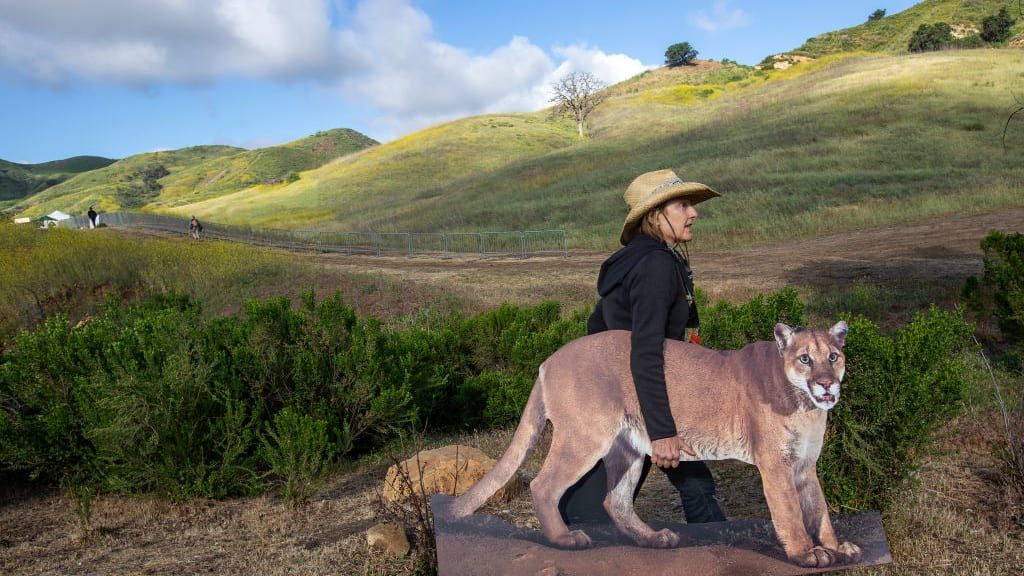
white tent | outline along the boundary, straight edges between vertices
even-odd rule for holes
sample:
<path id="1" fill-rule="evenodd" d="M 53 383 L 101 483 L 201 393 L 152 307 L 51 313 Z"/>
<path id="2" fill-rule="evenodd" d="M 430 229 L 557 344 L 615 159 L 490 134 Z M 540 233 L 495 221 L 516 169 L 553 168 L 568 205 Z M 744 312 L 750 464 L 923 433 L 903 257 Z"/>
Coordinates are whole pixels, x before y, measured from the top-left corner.
<path id="1" fill-rule="evenodd" d="M 47 215 L 51 219 L 58 221 L 66 220 L 71 218 L 71 216 L 59 210 L 56 210 Z"/>

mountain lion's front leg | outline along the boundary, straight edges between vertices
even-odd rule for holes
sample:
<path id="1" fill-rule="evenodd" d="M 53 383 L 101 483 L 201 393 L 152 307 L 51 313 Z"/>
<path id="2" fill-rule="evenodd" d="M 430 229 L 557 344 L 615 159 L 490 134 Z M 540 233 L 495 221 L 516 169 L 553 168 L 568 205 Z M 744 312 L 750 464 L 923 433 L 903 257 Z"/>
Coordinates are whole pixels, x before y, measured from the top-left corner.
<path id="1" fill-rule="evenodd" d="M 788 558 L 793 562 L 803 567 L 828 567 L 835 563 L 836 557 L 834 551 L 820 546 L 815 546 L 805 528 L 802 509 L 798 497 L 794 473 L 790 465 L 784 462 L 780 456 L 758 463 L 767 503 L 769 507 L 775 530 Z"/>
<path id="2" fill-rule="evenodd" d="M 848 542 L 839 543 L 835 534 L 829 515 L 827 506 L 816 471 L 816 464 L 812 462 L 799 468 L 795 476 L 796 488 L 803 514 L 804 524 L 808 533 L 818 541 L 822 546 L 834 552 L 839 562 L 848 563 L 859 561 L 862 555 L 861 549 L 855 544 Z"/>

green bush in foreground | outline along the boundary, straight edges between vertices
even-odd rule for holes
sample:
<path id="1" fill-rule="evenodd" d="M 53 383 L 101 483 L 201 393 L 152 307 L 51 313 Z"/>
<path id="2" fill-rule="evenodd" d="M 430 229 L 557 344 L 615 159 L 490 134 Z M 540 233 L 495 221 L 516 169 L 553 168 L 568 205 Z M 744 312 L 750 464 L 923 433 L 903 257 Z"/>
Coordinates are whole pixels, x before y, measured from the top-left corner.
<path id="1" fill-rule="evenodd" d="M 1005 346 L 1001 359 L 1012 370 L 1020 371 L 1024 365 L 1024 233 L 1006 233 L 993 230 L 981 241 L 984 271 L 982 278 L 969 277 L 962 290 L 963 299 L 972 312 L 982 318 L 995 317 Z"/>
<path id="2" fill-rule="evenodd" d="M 1024 234 L 1017 233 L 1007 234 L 997 231 L 993 231 L 980 242 L 983 253 L 984 273 L 983 282 L 994 290 L 992 295 L 995 308 L 994 313 L 998 320 L 1000 329 L 1009 342 L 1016 343 L 1024 341 Z"/>
<path id="3" fill-rule="evenodd" d="M 822 486 L 831 505 L 843 510 L 885 509 L 894 488 L 911 476 L 935 430 L 961 411 L 968 384 L 967 364 L 963 361 L 971 341 L 971 326 L 959 315 L 932 308 L 890 337 L 881 334 L 877 326 L 861 317 L 851 319 L 845 348 L 846 370 L 840 401 L 830 412 L 824 445 L 817 467 Z"/>
<path id="4" fill-rule="evenodd" d="M 310 292 L 296 311 L 282 298 L 247 302 L 244 317 L 226 316 L 204 321 L 196 304 L 183 296 L 160 297 L 131 306 L 112 300 L 91 324 L 72 329 L 66 317 L 56 316 L 34 332 L 22 332 L 0 358 L 0 470 L 15 471 L 45 482 L 67 481 L 84 488 L 131 493 L 151 492 L 177 498 L 255 493 L 279 485 L 286 499 L 298 505 L 310 497 L 334 460 L 376 450 L 412 429 L 446 430 L 506 426 L 517 421 L 536 376 L 537 366 L 560 346 L 584 333 L 585 310 L 564 319 L 556 302 L 525 308 L 508 305 L 474 316 L 424 314 L 408 326 L 384 326 L 376 318 L 361 318 L 337 295 L 317 303 Z M 831 504 L 842 509 L 884 508 L 892 488 L 908 476 L 935 428 L 959 410 L 966 381 L 961 355 L 971 332 L 961 317 L 932 309 L 889 338 L 867 319 L 853 318 L 847 342 L 847 374 L 841 401 L 832 413 L 819 469 Z M 724 303 L 703 306 L 702 334 L 711 348 L 736 348 L 756 339 L 770 339 L 775 322 L 802 324 L 803 307 L 794 290 L 783 290 L 735 307 Z"/>
<path id="5" fill-rule="evenodd" d="M 287 408 L 275 415 L 272 427 L 268 423 L 266 435 L 261 439 L 261 455 L 270 467 L 270 474 L 281 482 L 281 493 L 286 501 L 297 506 L 306 502 L 322 484 L 329 471 L 334 452 L 333 446 L 328 439 L 327 423 L 307 415 L 299 414 Z"/>

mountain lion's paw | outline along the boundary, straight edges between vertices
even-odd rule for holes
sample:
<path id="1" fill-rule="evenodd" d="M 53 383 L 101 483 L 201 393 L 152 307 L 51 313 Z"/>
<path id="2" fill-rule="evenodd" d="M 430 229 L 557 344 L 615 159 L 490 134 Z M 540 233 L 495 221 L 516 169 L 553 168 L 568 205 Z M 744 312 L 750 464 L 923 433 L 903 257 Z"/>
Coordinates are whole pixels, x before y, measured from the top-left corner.
<path id="1" fill-rule="evenodd" d="M 790 559 L 802 567 L 813 568 L 819 568 L 828 567 L 834 564 L 836 560 L 835 552 L 820 546 L 815 546 L 806 552 Z"/>
<path id="2" fill-rule="evenodd" d="M 644 547 L 655 548 L 674 548 L 678 546 L 680 540 L 678 535 L 669 529 L 663 529 L 652 534 L 639 544 Z"/>
<path id="3" fill-rule="evenodd" d="M 843 542 L 838 546 L 837 554 L 839 557 L 839 561 L 843 563 L 855 563 L 861 560 L 862 556 L 862 551 L 860 547 L 850 542 Z"/>
<path id="4" fill-rule="evenodd" d="M 591 545 L 591 539 L 586 533 L 580 530 L 573 530 L 555 538 L 554 544 L 560 548 L 571 549 L 576 549 L 589 548 Z"/>

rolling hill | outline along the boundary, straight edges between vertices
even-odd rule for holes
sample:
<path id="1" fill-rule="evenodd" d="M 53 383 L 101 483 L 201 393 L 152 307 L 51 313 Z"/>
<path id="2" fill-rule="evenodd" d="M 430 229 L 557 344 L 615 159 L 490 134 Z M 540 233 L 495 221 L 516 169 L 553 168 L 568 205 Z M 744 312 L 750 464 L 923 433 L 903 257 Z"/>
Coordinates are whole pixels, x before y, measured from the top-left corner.
<path id="1" fill-rule="evenodd" d="M 620 195 L 633 177 L 647 170 L 670 166 L 686 178 L 709 183 L 724 196 L 702 206 L 701 243 L 720 246 L 817 235 L 824 232 L 894 223 L 961 211 L 981 210 L 1024 203 L 1016 187 L 1024 178 L 1019 156 L 1024 144 L 1024 130 L 1011 131 L 1006 154 L 1000 144 L 1001 127 L 1020 81 L 1018 49 L 988 49 L 898 56 L 863 54 L 829 56 L 782 71 L 756 71 L 745 67 L 704 64 L 691 70 L 654 70 L 611 89 L 612 95 L 592 117 L 590 137 L 580 142 L 568 124 L 550 120 L 545 113 L 473 117 L 432 128 L 304 172 L 300 181 L 271 191 L 248 190 L 175 208 L 173 212 L 204 214 L 206 219 L 267 226 L 386 231 L 493 230 L 559 228 L 568 229 L 573 246 L 612 248 L 625 211 Z"/>
<path id="2" fill-rule="evenodd" d="M 298 176 L 299 172 L 320 166 L 329 161 L 376 144 L 374 140 L 350 129 L 326 130 L 286 144 L 253 150 L 227 146 L 198 146 L 175 150 L 147 153 L 131 156 L 101 169 L 79 175 L 26 199 L 20 209 L 27 216 L 37 216 L 58 208 L 69 213 L 82 213 L 92 204 L 102 211 L 126 209 L 150 209 L 196 201 L 251 187 L 280 187 Z"/>
<path id="3" fill-rule="evenodd" d="M 703 61 L 694 66 L 649 71 L 607 89 L 609 97 L 592 116 L 588 138 L 579 140 L 571 123 L 543 112 L 476 116 L 438 125 L 384 144 L 308 164 L 290 160 L 285 147 L 243 152 L 232 150 L 167 168 L 168 174 L 148 173 L 160 188 L 120 204 L 126 177 L 107 174 L 105 187 L 88 193 L 84 174 L 32 198 L 37 214 L 51 207 L 80 206 L 101 192 L 112 208 L 125 205 L 186 216 L 193 213 L 208 221 L 269 227 L 392 232 L 472 231 L 558 228 L 567 230 L 573 247 L 614 248 L 624 212 L 622 192 L 635 175 L 664 166 L 716 188 L 724 196 L 701 206 L 699 243 L 704 246 L 727 246 L 810 237 L 828 232 L 895 224 L 941 215 L 1024 205 L 1024 168 L 1018 160 L 1024 147 L 1024 123 L 1011 126 L 1004 150 L 1001 127 L 1022 86 L 1021 51 L 1013 48 L 964 50 L 907 55 L 863 51 L 828 54 L 783 70 L 761 70 L 739 65 Z M 995 11 L 996 3 L 985 0 L 930 0 L 879 21 L 907 31 L 930 19 L 980 18 Z M 870 50 L 888 49 L 870 40 L 880 23 L 835 32 Z M 145 182 L 146 169 L 135 168 L 127 182 Z"/>
<path id="4" fill-rule="evenodd" d="M 102 168 L 115 162 L 117 160 L 94 156 L 76 156 L 76 157 L 36 164 L 19 164 L 0 160 L 0 202 L 20 199 L 37 193 L 49 187 L 60 183 L 80 173 Z"/>
<path id="5" fill-rule="evenodd" d="M 145 205 L 159 194 L 161 179 L 187 167 L 210 160 L 242 153 L 243 149 L 226 146 L 197 146 L 182 149 L 139 154 L 128 157 L 103 168 L 83 173 L 26 199 L 21 206 L 23 215 L 34 217 L 58 209 L 70 214 L 84 214 L 90 205 L 94 205 L 98 211 L 105 212 L 126 208 L 137 208 Z"/>
<path id="6" fill-rule="evenodd" d="M 907 9 L 873 22 L 867 22 L 850 28 L 824 33 L 810 39 L 793 53 L 816 57 L 831 53 L 857 51 L 889 52 L 893 53 L 906 51 L 910 37 L 920 25 L 944 22 L 965 32 L 973 28 L 980 31 L 983 19 L 998 12 L 1000 8 L 1012 9 L 1017 22 L 1013 28 L 1014 36 L 1019 36 L 1024 30 L 1024 20 L 1012 5 L 1004 0 L 924 0 Z"/>

